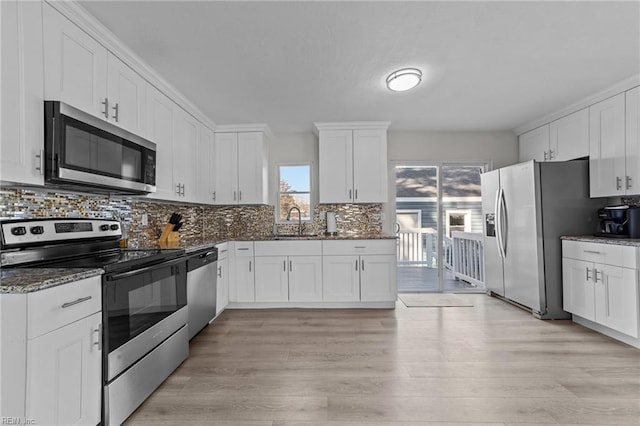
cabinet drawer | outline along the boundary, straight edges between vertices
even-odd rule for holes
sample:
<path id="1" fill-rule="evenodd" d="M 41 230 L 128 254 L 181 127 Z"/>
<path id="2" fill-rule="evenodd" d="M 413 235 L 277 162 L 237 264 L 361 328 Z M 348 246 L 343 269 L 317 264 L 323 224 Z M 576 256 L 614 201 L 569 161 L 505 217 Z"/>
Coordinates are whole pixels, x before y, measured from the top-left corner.
<path id="1" fill-rule="evenodd" d="M 98 276 L 27 294 L 27 338 L 34 338 L 95 313 L 101 311 L 101 277 Z"/>
<path id="2" fill-rule="evenodd" d="M 323 241 L 323 247 L 322 251 L 323 255 L 350 255 L 373 254 L 396 254 L 396 240 L 392 239 L 385 239 L 383 240 L 333 240 Z"/>
<path id="3" fill-rule="evenodd" d="M 254 255 L 254 242 L 250 241 L 249 242 L 245 241 L 238 241 L 233 243 L 233 251 L 236 257 L 246 257 Z"/>
<path id="4" fill-rule="evenodd" d="M 322 255 L 322 241 L 257 241 L 255 244 L 255 256 L 294 256 L 298 255 L 302 256 L 307 255 Z"/>
<path id="5" fill-rule="evenodd" d="M 220 260 L 224 259 L 228 257 L 229 246 L 230 245 L 226 242 L 218 244 L 214 247 L 216 247 L 218 251 L 218 259 Z"/>
<path id="6" fill-rule="evenodd" d="M 637 268 L 637 248 L 629 246 L 572 241 L 562 241 L 562 256 L 569 258 L 615 266 L 630 268 Z"/>

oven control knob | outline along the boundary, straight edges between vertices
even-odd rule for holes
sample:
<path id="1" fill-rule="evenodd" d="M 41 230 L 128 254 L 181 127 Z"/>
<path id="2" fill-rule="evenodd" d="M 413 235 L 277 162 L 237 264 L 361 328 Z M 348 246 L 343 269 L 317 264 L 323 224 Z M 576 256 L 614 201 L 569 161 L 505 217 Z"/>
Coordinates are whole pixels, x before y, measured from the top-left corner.
<path id="1" fill-rule="evenodd" d="M 18 226 L 20 227 L 15 227 L 11 228 L 11 233 L 14 235 L 19 236 L 27 234 L 26 227 L 22 226 Z"/>
<path id="2" fill-rule="evenodd" d="M 100 231 L 108 231 L 109 229 L 109 225 L 105 224 L 100 226 Z"/>
<path id="3" fill-rule="evenodd" d="M 37 235 L 45 233 L 44 232 L 44 227 L 42 226 L 33 226 L 35 227 L 31 227 L 30 230 L 31 234 Z"/>
<path id="4" fill-rule="evenodd" d="M 115 231 L 119 229 L 119 225 L 115 224 L 112 224 L 110 227 L 111 230 Z"/>

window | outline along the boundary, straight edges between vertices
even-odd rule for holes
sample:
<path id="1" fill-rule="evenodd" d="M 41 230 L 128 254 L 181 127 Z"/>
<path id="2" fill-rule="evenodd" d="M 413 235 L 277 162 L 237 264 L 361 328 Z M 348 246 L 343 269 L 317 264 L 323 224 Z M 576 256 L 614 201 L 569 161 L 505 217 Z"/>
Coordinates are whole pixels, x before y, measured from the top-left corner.
<path id="1" fill-rule="evenodd" d="M 300 164 L 298 165 L 278 165 L 278 180 L 279 184 L 278 193 L 278 213 L 277 222 L 286 222 L 290 208 L 297 207 L 301 210 L 301 219 L 304 221 L 311 221 L 312 214 L 311 199 L 311 164 Z M 291 220 L 298 220 L 298 212 L 294 209 L 291 213 Z"/>
<path id="2" fill-rule="evenodd" d="M 451 233 L 455 231 L 471 232 L 471 210 L 446 210 L 446 236 L 451 237 Z"/>

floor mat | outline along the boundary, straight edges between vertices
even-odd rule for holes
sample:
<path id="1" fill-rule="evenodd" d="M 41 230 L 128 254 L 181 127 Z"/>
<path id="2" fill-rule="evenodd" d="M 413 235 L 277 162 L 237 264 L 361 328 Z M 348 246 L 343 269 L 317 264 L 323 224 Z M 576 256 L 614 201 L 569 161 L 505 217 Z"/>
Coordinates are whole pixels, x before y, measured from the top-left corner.
<path id="1" fill-rule="evenodd" d="M 408 307 L 473 307 L 473 304 L 466 301 L 464 299 L 453 294 L 444 294 L 436 293 L 438 294 L 420 293 L 402 293 L 397 296 Z"/>

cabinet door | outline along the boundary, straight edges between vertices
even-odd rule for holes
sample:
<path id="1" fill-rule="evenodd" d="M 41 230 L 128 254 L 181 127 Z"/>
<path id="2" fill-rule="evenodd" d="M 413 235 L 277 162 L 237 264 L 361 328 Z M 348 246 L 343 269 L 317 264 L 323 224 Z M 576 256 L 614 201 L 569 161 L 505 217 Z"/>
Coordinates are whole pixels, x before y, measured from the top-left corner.
<path id="1" fill-rule="evenodd" d="M 237 302 L 255 302 L 255 285 L 254 264 L 253 257 L 236 257 L 235 264 L 235 277 L 236 299 Z"/>
<path id="2" fill-rule="evenodd" d="M 152 198 L 170 200 L 177 199 L 177 195 L 173 185 L 173 139 L 174 119 L 175 109 L 178 108 L 169 98 L 152 86 L 149 86 L 147 92 L 147 126 L 149 139 L 156 144 L 156 192 L 148 195 Z"/>
<path id="3" fill-rule="evenodd" d="M 267 168 L 266 154 L 264 140 L 264 136 L 262 132 L 242 132 L 238 134 L 238 170 L 237 174 L 238 178 L 238 204 L 267 204 L 266 200 Z"/>
<path id="4" fill-rule="evenodd" d="M 289 273 L 289 300 L 300 302 L 318 302 L 323 300 L 322 265 L 322 256 L 290 256 L 288 265 Z"/>
<path id="5" fill-rule="evenodd" d="M 217 294 L 216 313 L 218 314 L 222 312 L 228 304 L 229 300 L 229 283 L 228 258 L 218 259 L 218 263 L 217 286 Z"/>
<path id="6" fill-rule="evenodd" d="M 360 256 L 323 256 L 323 300 L 331 302 L 339 302 L 360 301 Z"/>
<path id="7" fill-rule="evenodd" d="M 118 58 L 109 52 L 108 55 L 108 84 L 109 120 L 128 131 L 141 136 L 146 137 L 147 135 L 145 111 L 146 107 L 146 92 L 147 84 L 146 80 Z"/>
<path id="8" fill-rule="evenodd" d="M 174 180 L 173 185 L 179 196 L 181 201 L 197 201 L 197 179 L 196 175 L 197 169 L 197 161 L 198 121 L 180 107 L 176 107 L 173 142 L 173 174 Z M 178 189 L 178 185 L 183 186 Z"/>
<path id="9" fill-rule="evenodd" d="M 638 289 L 637 270 L 606 265 L 594 264 L 598 272 L 597 277 L 598 281 L 595 285 L 596 310 L 595 314 L 597 322 L 620 332 L 638 338 Z"/>
<path id="10" fill-rule="evenodd" d="M 373 302 L 384 301 L 395 301 L 397 297 L 397 278 L 396 255 L 370 255 L 360 257 L 361 293 L 361 301 L 369 301 Z"/>
<path id="11" fill-rule="evenodd" d="M 593 267 L 593 263 L 567 258 L 563 258 L 562 262 L 563 280 L 563 309 L 566 311 L 589 320 L 595 320 L 595 298 L 593 277 L 594 273 Z"/>
<path id="12" fill-rule="evenodd" d="M 103 46 L 48 4 L 43 2 L 44 12 L 44 52 L 45 76 L 44 83 L 45 99 L 62 101 L 103 119 L 107 119 L 108 113 L 103 103 L 107 98 L 107 51 Z"/>
<path id="13" fill-rule="evenodd" d="M 354 202 L 359 203 L 364 203 L 387 202 L 387 135 L 386 130 L 353 130 L 353 170 Z"/>
<path id="14" fill-rule="evenodd" d="M 102 361 L 102 352 L 98 344 L 100 337 L 99 330 L 102 314 L 97 313 L 29 341 L 27 345 L 28 358 L 27 365 L 27 398 L 26 417 L 34 419 L 40 424 L 75 425 L 97 424 L 101 421 Z"/>
<path id="15" fill-rule="evenodd" d="M 550 123 L 549 159 L 552 161 L 566 161 L 589 156 L 589 110 L 586 108 Z"/>
<path id="16" fill-rule="evenodd" d="M 625 94 L 623 93 L 589 107 L 590 141 L 590 158 L 589 162 L 590 172 L 590 197 L 596 197 L 624 195 L 625 173 Z"/>
<path id="17" fill-rule="evenodd" d="M 531 160 L 540 161 L 540 162 L 548 160 L 549 152 L 549 141 L 550 137 L 549 130 L 549 125 L 545 125 L 530 131 L 519 136 L 519 161 L 522 162 Z"/>
<path id="18" fill-rule="evenodd" d="M 255 257 L 255 302 L 279 302 L 288 301 L 288 264 L 286 256 Z"/>
<path id="19" fill-rule="evenodd" d="M 352 144 L 353 132 L 350 130 L 340 130 L 330 131 L 320 131 L 319 140 L 319 197 L 320 203 L 346 203 L 353 202 L 353 142 Z"/>
<path id="20" fill-rule="evenodd" d="M 198 125 L 197 161 L 197 168 L 196 173 L 197 179 L 196 183 L 197 187 L 197 194 L 196 201 L 205 204 L 213 204 L 213 190 L 211 174 L 213 173 L 212 168 L 214 163 L 212 162 L 213 156 L 212 151 L 214 150 L 213 143 L 213 131 L 199 122 Z"/>
<path id="21" fill-rule="evenodd" d="M 0 39 L 2 55 L 1 68 L 0 103 L 0 181 L 38 185 L 44 184 L 43 172 L 44 160 L 41 156 L 44 145 L 43 62 L 42 3 L 38 2 L 13 1 L 0 1 L 1 35 Z"/>
<path id="22" fill-rule="evenodd" d="M 626 172 L 627 178 L 625 183 L 626 193 L 630 195 L 640 194 L 640 87 L 635 88 L 626 92 L 626 118 L 625 123 L 626 135 L 625 139 L 626 155 Z"/>
<path id="23" fill-rule="evenodd" d="M 237 170 L 238 156 L 238 138 L 237 133 L 216 133 L 214 141 L 214 154 L 215 160 L 214 175 L 215 187 L 214 200 L 215 204 L 226 205 L 233 204 L 237 204 L 237 186 L 238 174 Z"/>

